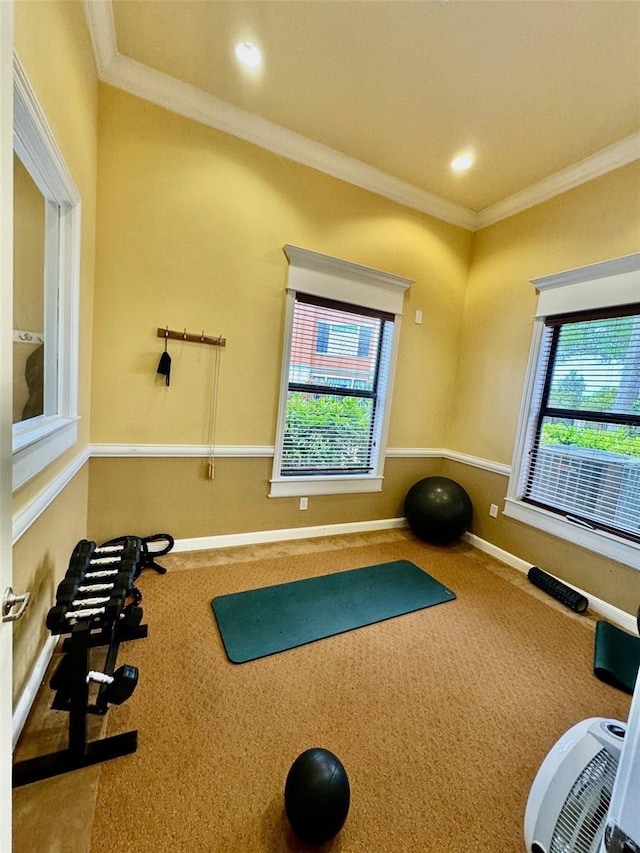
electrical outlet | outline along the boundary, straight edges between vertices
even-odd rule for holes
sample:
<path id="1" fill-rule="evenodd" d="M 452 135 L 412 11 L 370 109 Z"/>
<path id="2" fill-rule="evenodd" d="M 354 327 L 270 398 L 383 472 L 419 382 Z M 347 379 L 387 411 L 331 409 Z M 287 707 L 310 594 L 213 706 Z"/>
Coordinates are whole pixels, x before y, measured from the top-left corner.
<path id="1" fill-rule="evenodd" d="M 498 505 L 492 504 L 491 503 L 489 511 L 489 515 L 493 518 L 497 518 L 499 509 Z"/>
<path id="2" fill-rule="evenodd" d="M 307 510 L 308 506 L 308 498 L 306 497 L 301 497 L 299 503 L 299 509 L 302 510 Z"/>

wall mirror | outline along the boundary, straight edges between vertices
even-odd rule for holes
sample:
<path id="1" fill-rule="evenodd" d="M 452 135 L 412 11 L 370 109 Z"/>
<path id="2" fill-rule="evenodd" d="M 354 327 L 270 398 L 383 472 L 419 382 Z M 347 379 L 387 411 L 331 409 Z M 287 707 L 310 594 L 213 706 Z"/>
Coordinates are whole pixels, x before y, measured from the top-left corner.
<path id="1" fill-rule="evenodd" d="M 18 59 L 14 58 L 14 184 L 13 373 L 13 490 L 32 478 L 77 441 L 77 387 L 80 197 L 51 131 Z"/>
<path id="2" fill-rule="evenodd" d="M 13 257 L 13 424 L 44 415 L 45 307 L 45 231 L 46 201 L 23 163 L 14 150 Z"/>

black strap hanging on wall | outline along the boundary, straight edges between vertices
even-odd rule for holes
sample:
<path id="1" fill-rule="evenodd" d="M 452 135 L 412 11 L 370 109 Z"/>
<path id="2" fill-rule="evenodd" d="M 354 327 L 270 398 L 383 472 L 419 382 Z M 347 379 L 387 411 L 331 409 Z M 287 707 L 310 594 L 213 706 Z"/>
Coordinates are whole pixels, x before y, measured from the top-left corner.
<path id="1" fill-rule="evenodd" d="M 167 351 L 167 342 L 169 338 L 178 340 L 210 345 L 223 348 L 226 344 L 226 339 L 221 336 L 213 337 L 204 335 L 204 329 L 201 334 L 188 333 L 185 328 L 182 332 L 170 330 L 166 327 L 157 329 L 157 336 L 164 338 L 165 344 L 165 348 L 160 358 L 157 370 L 158 374 L 166 375 L 166 385 L 169 386 L 170 380 L 171 358 Z"/>
<path id="2" fill-rule="evenodd" d="M 164 351 L 161 355 L 157 369 L 157 373 L 165 376 L 166 387 L 170 385 L 171 358 L 167 350 L 167 341 L 169 336 L 168 328 L 165 335 Z"/>

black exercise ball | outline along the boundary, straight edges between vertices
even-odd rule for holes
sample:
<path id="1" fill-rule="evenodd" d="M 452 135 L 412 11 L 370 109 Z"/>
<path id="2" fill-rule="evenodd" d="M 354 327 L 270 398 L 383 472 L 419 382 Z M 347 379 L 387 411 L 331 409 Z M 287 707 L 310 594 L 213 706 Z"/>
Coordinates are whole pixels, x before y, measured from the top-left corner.
<path id="1" fill-rule="evenodd" d="M 408 524 L 420 538 L 433 543 L 447 543 L 455 541 L 470 528 L 472 516 L 472 504 L 468 494 L 457 482 L 445 477 L 434 476 L 422 479 L 413 485 L 407 494 L 404 509 Z"/>
<path id="2" fill-rule="evenodd" d="M 341 829 L 346 819 L 350 803 L 350 790 L 349 781 L 344 767 L 336 755 L 328 750 L 316 747 L 307 750 L 299 755 L 291 767 L 286 780 L 284 795 L 286 812 L 293 830 L 303 841 L 313 844 L 322 844 L 335 836 Z"/>

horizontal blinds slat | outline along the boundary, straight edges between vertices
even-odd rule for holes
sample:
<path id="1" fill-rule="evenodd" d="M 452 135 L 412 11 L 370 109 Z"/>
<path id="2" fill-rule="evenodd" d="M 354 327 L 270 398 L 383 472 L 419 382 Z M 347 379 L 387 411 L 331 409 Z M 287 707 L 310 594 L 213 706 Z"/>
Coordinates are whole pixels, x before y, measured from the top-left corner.
<path id="1" fill-rule="evenodd" d="M 327 307 L 337 310 L 345 311 L 357 314 L 359 316 L 366 316 L 375 317 L 393 322 L 395 317 L 392 313 L 373 308 L 355 306 L 341 300 L 331 300 L 310 294 L 298 292 L 297 291 L 295 297 L 297 302 L 313 305 Z"/>
<path id="2" fill-rule="evenodd" d="M 552 377 L 549 400 L 549 406 L 603 412 L 640 413 L 638 398 L 640 387 L 640 314 L 629 316 L 603 319 L 567 325 L 559 329 L 557 349 Z"/>
<path id="3" fill-rule="evenodd" d="M 371 391 L 375 383 L 377 364 L 377 354 L 382 325 L 381 319 L 357 314 L 352 311 L 335 310 L 326 306 L 295 302 L 289 376 L 290 383 L 326 386 L 335 389 L 355 389 Z"/>

